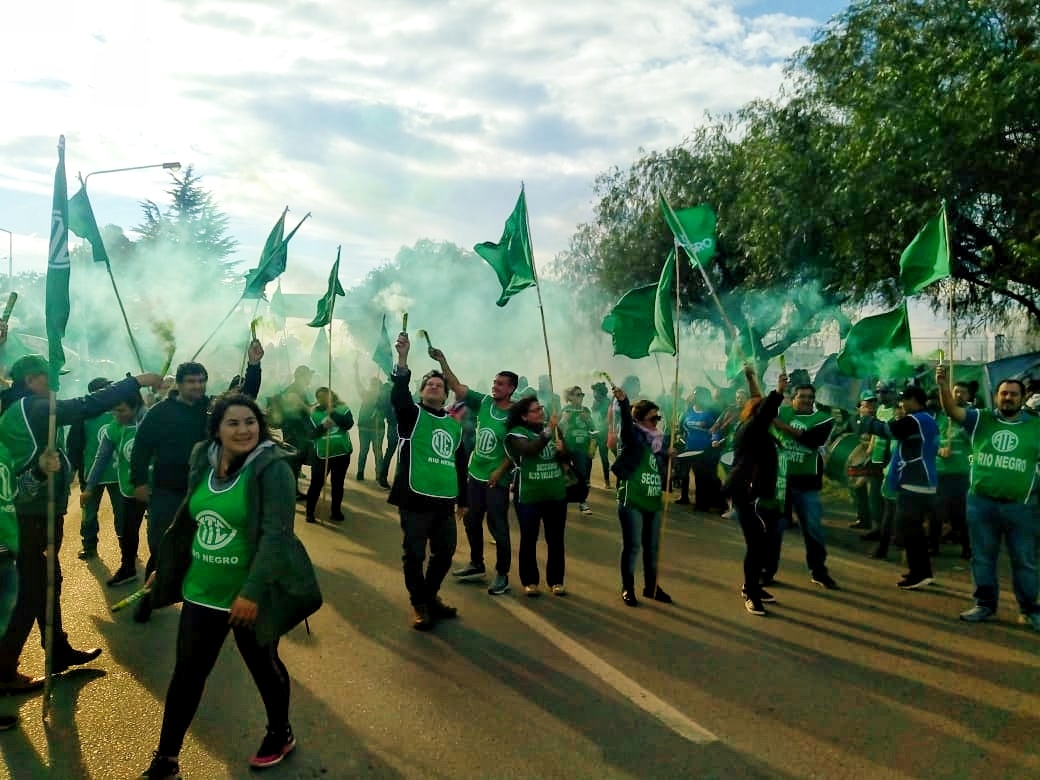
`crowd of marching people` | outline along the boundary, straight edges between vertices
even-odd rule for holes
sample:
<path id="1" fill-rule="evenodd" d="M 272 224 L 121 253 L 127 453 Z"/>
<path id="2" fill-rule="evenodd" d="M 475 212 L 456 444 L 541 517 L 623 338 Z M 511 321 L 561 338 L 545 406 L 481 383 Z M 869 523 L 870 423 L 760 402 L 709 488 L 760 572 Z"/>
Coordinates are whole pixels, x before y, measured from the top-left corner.
<path id="1" fill-rule="evenodd" d="M 489 596 L 505 596 L 516 583 L 527 597 L 567 595 L 566 525 L 569 506 L 588 514 L 591 483 L 614 490 L 618 525 L 620 601 L 629 608 L 650 601 L 673 603 L 659 580 L 659 550 L 666 502 L 723 515 L 740 527 L 746 545 L 740 598 L 750 615 L 765 616 L 779 570 L 785 528 L 800 529 L 810 583 L 826 590 L 840 589 L 828 569 L 823 504 L 825 474 L 845 483 L 870 555 L 882 559 L 901 547 L 908 569 L 898 588 L 918 591 L 934 582 L 932 560 L 945 542 L 958 545 L 973 574 L 974 602 L 959 618 L 978 623 L 996 616 L 999 593 L 997 563 L 1002 540 L 1009 549 L 1014 594 L 1022 622 L 1040 631 L 1037 565 L 1040 434 L 1036 389 L 1014 378 L 999 382 L 987 400 L 969 383 L 950 384 L 946 367 L 937 366 L 931 395 L 917 382 L 898 386 L 881 380 L 861 392 L 856 409 L 825 408 L 810 381 L 781 372 L 768 395 L 750 365 L 739 387 L 645 396 L 636 377 L 592 382 L 590 402 L 579 385 L 556 395 L 547 376 L 536 386 L 502 366 L 484 393 L 456 377 L 444 352 L 429 346 L 423 356 L 438 367 L 413 378 L 410 339 L 401 332 L 390 377 L 363 380 L 355 364 L 357 400 L 353 410 L 334 387 L 313 385 L 314 371 L 300 365 L 288 386 L 261 402 L 262 345 L 250 344 L 246 372 L 224 393 L 208 396 L 209 373 L 199 362 L 182 363 L 170 379 L 147 373 L 115 381 L 96 378 L 83 397 L 49 401 L 47 360 L 27 355 L 8 365 L 0 432 L 0 694 L 26 693 L 41 689 L 45 680 L 20 673 L 19 660 L 34 623 L 53 636 L 52 673 L 94 661 L 101 648 L 74 649 L 61 627 L 60 572 L 48 583 L 48 520 L 54 521 L 56 554 L 74 479 L 79 482 L 81 560 L 97 557 L 100 502 L 109 497 L 121 559 L 106 584 L 115 591 L 138 582 L 132 619 L 147 623 L 153 610 L 181 602 L 176 651 L 157 749 L 143 778 L 179 778 L 179 752 L 223 643 L 230 631 L 263 700 L 268 728 L 250 764 L 257 769 L 277 764 L 294 749 L 288 671 L 278 655 L 279 638 L 322 605 L 317 575 L 293 528 L 299 502 L 307 523 L 317 523 L 326 479 L 331 487 L 327 522 L 345 523 L 344 488 L 354 460 L 356 481 L 373 478 L 400 515 L 404 585 L 413 629 L 427 631 L 459 614 L 441 595 L 444 580 L 486 583 Z M 520 531 L 514 576 L 510 513 Z M 138 572 L 142 524 L 148 553 L 144 569 Z M 495 546 L 494 562 L 485 559 L 485 526 Z M 452 569 L 462 523 L 464 561 Z M 305 493 L 297 486 L 304 466 L 311 476 Z M 547 546 L 544 567 L 537 556 L 542 536 Z M 16 725 L 13 716 L 0 716 L 0 729 Z"/>

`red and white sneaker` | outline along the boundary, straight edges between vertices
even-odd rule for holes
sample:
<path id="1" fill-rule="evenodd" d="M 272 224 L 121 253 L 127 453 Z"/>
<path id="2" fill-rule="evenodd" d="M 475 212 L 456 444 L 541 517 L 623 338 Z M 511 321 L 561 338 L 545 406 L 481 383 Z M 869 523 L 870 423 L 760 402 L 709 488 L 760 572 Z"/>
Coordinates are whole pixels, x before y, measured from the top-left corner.
<path id="1" fill-rule="evenodd" d="M 295 747 L 296 742 L 290 726 L 273 732 L 269 727 L 257 753 L 249 758 L 249 764 L 255 768 L 266 768 L 280 763 Z"/>

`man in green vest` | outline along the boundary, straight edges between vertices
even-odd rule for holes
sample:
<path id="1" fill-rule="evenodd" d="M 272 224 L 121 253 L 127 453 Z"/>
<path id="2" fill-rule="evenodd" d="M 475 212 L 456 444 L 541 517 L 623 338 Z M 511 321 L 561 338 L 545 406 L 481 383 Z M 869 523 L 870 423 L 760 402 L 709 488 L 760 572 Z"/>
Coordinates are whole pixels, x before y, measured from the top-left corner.
<path id="1" fill-rule="evenodd" d="M 1013 588 L 1020 611 L 1020 621 L 1040 631 L 1040 606 L 1038 602 L 1037 545 L 1040 520 L 1038 508 L 1040 449 L 1040 418 L 1024 413 L 1025 385 L 1018 379 L 1005 379 L 996 386 L 993 411 L 959 406 L 949 386 L 946 367 L 939 365 L 935 371 L 943 409 L 951 420 L 962 425 L 968 433 L 972 453 L 969 492 L 967 498 L 967 521 L 972 551 L 971 566 L 975 589 L 975 606 L 959 614 L 962 620 L 975 623 L 990 619 L 996 614 L 999 594 L 997 564 L 1002 536 L 1006 539 L 1011 563 Z"/>
<path id="2" fill-rule="evenodd" d="M 509 409 L 520 378 L 512 371 L 500 371 L 493 379 L 489 395 L 482 394 L 461 383 L 451 369 L 442 350 L 431 348 L 428 355 L 439 363 L 448 387 L 476 416 L 473 452 L 469 460 L 466 488 L 467 506 L 464 525 L 470 548 L 469 563 L 452 573 L 461 582 L 484 580 L 485 575 L 483 525 L 485 520 L 496 547 L 496 577 L 488 589 L 489 595 L 501 595 L 509 591 L 508 575 L 511 563 L 511 546 L 508 519 L 511 463 L 504 446 Z"/>
<path id="3" fill-rule="evenodd" d="M 421 631 L 429 631 L 437 620 L 455 618 L 458 611 L 442 601 L 437 593 L 451 565 L 457 542 L 455 514 L 465 506 L 466 459 L 461 443 L 462 432 L 460 423 L 446 413 L 447 385 L 444 375 L 438 371 L 427 372 L 419 384 L 419 404 L 413 400 L 409 387 L 411 375 L 407 362 L 410 344 L 407 334 L 402 331 L 395 343 L 398 359 L 393 373 L 391 398 L 395 411 L 400 441 L 397 470 L 387 502 L 398 507 L 403 535 L 403 566 L 405 583 L 412 607 L 412 627 Z M 426 563 L 427 546 L 431 555 Z"/>
<path id="4" fill-rule="evenodd" d="M 795 387 L 790 406 L 782 406 L 773 426 L 781 444 L 781 455 L 787 463 L 787 492 L 793 512 L 797 514 L 804 540 L 811 583 L 830 590 L 837 589 L 837 584 L 829 574 L 826 564 L 827 553 L 822 522 L 822 505 L 820 494 L 822 487 L 823 462 L 820 450 L 828 441 L 835 421 L 831 415 L 815 408 L 815 388 L 810 384 L 801 384 Z M 776 559 L 768 562 L 762 585 L 769 585 L 779 564 L 780 542 L 775 545 Z M 779 533 L 782 540 L 782 527 Z"/>

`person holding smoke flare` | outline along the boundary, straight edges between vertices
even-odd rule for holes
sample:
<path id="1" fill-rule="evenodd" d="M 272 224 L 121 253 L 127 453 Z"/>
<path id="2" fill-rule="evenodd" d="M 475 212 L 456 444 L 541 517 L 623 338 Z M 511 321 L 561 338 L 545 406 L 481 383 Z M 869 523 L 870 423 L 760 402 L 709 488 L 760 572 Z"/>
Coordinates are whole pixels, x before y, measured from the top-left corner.
<path id="1" fill-rule="evenodd" d="M 545 408 L 537 397 L 524 397 L 511 406 L 507 426 L 506 450 L 517 466 L 515 479 L 516 509 L 520 530 L 518 561 L 519 575 L 527 596 L 539 596 L 540 574 L 536 558 L 537 544 L 541 528 L 544 524 L 547 549 L 546 580 L 554 595 L 564 595 L 565 556 L 564 535 L 566 524 L 566 480 L 560 459 L 566 455 L 559 432 L 557 415 L 553 414 L 546 425 Z"/>
<path id="2" fill-rule="evenodd" d="M 634 587 L 635 565 L 641 549 L 643 554 L 644 597 L 668 604 L 673 600 L 659 585 L 657 569 L 663 508 L 663 475 L 667 473 L 668 456 L 675 451 L 664 448 L 664 434 L 657 427 L 662 418 L 659 407 L 648 400 L 639 400 L 633 406 L 622 388 L 615 388 L 614 396 L 617 401 L 620 423 L 618 457 L 611 469 L 617 478 L 618 516 L 622 533 L 621 573 L 623 602 L 630 607 L 639 606 Z"/>
<path id="3" fill-rule="evenodd" d="M 747 364 L 744 369 L 750 396 L 742 408 L 739 417 L 740 425 L 734 437 L 734 461 L 725 488 L 732 502 L 745 539 L 744 580 L 742 591 L 746 610 L 752 615 L 763 616 L 767 614 L 762 603 L 776 601 L 760 584 L 760 577 L 769 562 L 778 556 L 775 546 L 786 494 L 786 459 L 780 454 L 778 440 L 771 434 L 771 427 L 784 400 L 788 379 L 786 373 L 780 373 L 776 389 L 763 398 L 753 367 Z"/>
<path id="4" fill-rule="evenodd" d="M 158 748 L 142 778 L 167 780 L 180 777 L 178 757 L 185 734 L 197 710 L 205 685 L 229 630 L 264 702 L 268 728 L 259 749 L 248 761 L 254 769 L 276 765 L 295 748 L 296 741 L 289 721 L 290 679 L 278 653 L 279 638 L 321 606 L 321 595 L 309 557 L 293 530 L 295 507 L 292 470 L 286 452 L 273 441 L 263 414 L 254 400 L 238 393 L 220 397 L 212 407 L 208 439 L 194 447 L 190 456 L 187 497 L 162 539 L 157 571 L 150 580 L 154 605 L 160 607 L 182 601 L 173 674 L 166 697 Z"/>
<path id="5" fill-rule="evenodd" d="M 322 491 L 326 474 L 326 463 L 331 486 L 331 504 L 330 521 L 341 524 L 344 520 L 342 506 L 345 480 L 350 465 L 352 444 L 348 431 L 355 425 L 351 411 L 335 392 L 326 387 L 319 387 L 315 394 L 317 403 L 309 418 L 314 429 L 312 434 L 311 479 L 306 496 L 306 523 L 316 523 L 315 509 Z"/>

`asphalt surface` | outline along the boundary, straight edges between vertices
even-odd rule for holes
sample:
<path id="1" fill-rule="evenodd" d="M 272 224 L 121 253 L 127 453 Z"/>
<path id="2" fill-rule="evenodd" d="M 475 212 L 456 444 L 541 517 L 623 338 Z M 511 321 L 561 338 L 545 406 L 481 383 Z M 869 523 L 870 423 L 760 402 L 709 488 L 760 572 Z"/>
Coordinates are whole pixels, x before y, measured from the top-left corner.
<path id="1" fill-rule="evenodd" d="M 870 561 L 837 502 L 828 511 L 830 569 L 842 589 L 827 592 L 808 582 L 799 531 L 787 532 L 775 604 L 766 619 L 748 615 L 740 598 L 742 538 L 734 523 L 673 505 L 662 542 L 661 583 L 676 600 L 673 606 L 643 600 L 635 610 L 622 604 L 617 564 L 621 540 L 611 492 L 592 489 L 592 515 L 568 512 L 566 596 L 525 597 L 515 574 L 516 520 L 512 593 L 492 598 L 481 585 L 446 582 L 442 594 L 461 614 L 427 634 L 411 630 L 400 564 L 400 533 L 395 512 L 374 482 L 348 480 L 344 525 L 305 525 L 300 511 L 296 526 L 318 569 L 326 606 L 282 640 L 279 651 L 293 679 L 291 715 L 299 747 L 282 764 L 261 773 L 271 778 L 1033 778 L 1040 777 L 1040 633 L 1019 625 L 1006 571 L 999 620 L 979 626 L 959 622 L 956 614 L 970 604 L 970 573 L 952 545 L 936 561 L 937 584 L 922 592 L 902 592 L 894 585 L 905 570 L 901 563 Z M 134 624 L 128 611 L 112 615 L 108 606 L 135 588 L 104 586 L 119 557 L 105 500 L 99 560 L 78 561 L 78 510 L 70 511 L 62 554 L 66 626 L 75 647 L 103 646 L 99 660 L 56 680 L 50 722 L 42 723 L 40 696 L 0 698 L 0 713 L 20 712 L 20 729 L 0 734 L 0 778 L 132 778 L 146 767 L 157 742 L 165 691 L 171 677 L 178 609 L 161 610 L 145 625 Z M 265 721 L 259 697 L 229 637 L 180 755 L 183 776 L 192 780 L 256 777 L 246 762 L 262 739 Z M 23 656 L 23 671 L 42 673 L 42 653 L 34 632 Z M 466 562 L 468 549 L 460 526 L 457 566 Z"/>

